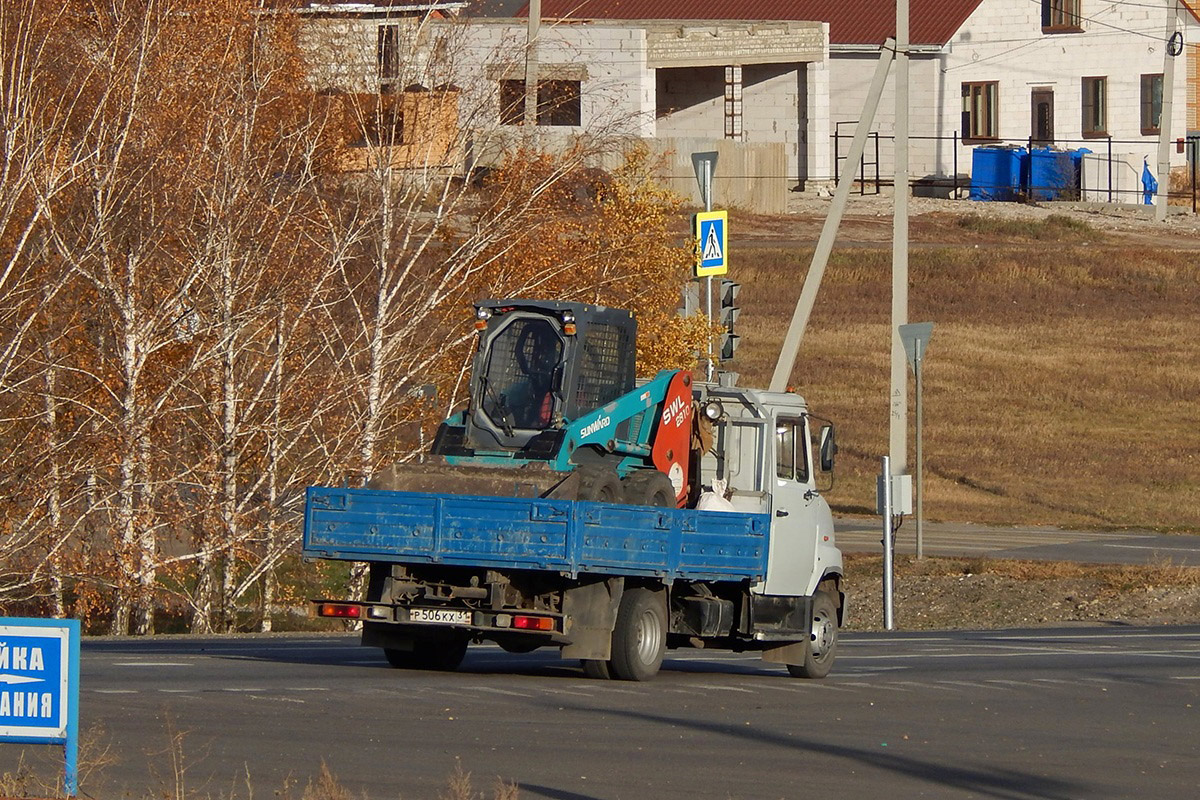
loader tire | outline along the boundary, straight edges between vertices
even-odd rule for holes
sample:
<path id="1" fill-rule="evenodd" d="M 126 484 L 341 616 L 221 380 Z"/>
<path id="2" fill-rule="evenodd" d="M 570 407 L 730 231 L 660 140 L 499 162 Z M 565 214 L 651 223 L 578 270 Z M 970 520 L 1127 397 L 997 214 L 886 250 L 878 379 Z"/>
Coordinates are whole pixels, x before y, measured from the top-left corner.
<path id="1" fill-rule="evenodd" d="M 579 480 L 578 499 L 583 501 L 618 504 L 625 502 L 622 484 L 614 470 L 601 467 L 582 467 L 579 472 Z"/>
<path id="2" fill-rule="evenodd" d="M 675 489 L 668 476 L 656 470 L 643 469 L 633 473 L 623 481 L 625 502 L 631 505 L 637 505 L 668 508 L 677 508 Z"/>

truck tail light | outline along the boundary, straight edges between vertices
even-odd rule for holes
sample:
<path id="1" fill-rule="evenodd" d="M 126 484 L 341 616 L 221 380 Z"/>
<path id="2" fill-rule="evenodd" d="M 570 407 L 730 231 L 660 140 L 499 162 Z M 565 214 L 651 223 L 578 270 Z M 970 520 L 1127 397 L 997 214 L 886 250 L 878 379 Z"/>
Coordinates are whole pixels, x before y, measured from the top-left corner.
<path id="1" fill-rule="evenodd" d="M 544 617 L 522 616 L 518 615 L 513 617 L 512 627 L 518 629 L 548 631 L 554 631 L 554 619 L 550 617 Z"/>
<path id="2" fill-rule="evenodd" d="M 361 615 L 361 610 L 359 606 L 355 605 L 335 603 L 320 603 L 317 608 L 317 615 L 321 617 L 329 617 L 358 619 Z"/>

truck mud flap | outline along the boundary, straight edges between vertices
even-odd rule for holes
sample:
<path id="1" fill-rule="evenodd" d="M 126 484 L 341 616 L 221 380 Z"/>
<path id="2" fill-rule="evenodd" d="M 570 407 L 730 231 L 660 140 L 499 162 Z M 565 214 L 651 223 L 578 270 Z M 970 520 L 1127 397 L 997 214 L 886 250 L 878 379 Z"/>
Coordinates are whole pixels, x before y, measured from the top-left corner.
<path id="1" fill-rule="evenodd" d="M 564 614 L 571 622 L 567 634 L 572 641 L 562 648 L 562 657 L 590 660 L 608 660 L 611 656 L 611 641 L 618 608 L 623 592 L 624 578 L 617 577 L 593 582 L 574 587 L 564 592 L 563 605 Z"/>

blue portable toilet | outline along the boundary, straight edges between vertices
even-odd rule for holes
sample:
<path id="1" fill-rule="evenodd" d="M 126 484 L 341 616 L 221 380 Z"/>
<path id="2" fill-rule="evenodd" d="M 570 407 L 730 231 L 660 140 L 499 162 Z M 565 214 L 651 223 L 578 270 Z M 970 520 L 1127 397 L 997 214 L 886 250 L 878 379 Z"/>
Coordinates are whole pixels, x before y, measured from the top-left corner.
<path id="1" fill-rule="evenodd" d="M 981 201 L 1017 201 L 1022 188 L 1022 167 L 1027 155 L 1027 149 L 1022 147 L 980 146 L 973 149 L 972 157 L 972 169 L 970 199 Z"/>

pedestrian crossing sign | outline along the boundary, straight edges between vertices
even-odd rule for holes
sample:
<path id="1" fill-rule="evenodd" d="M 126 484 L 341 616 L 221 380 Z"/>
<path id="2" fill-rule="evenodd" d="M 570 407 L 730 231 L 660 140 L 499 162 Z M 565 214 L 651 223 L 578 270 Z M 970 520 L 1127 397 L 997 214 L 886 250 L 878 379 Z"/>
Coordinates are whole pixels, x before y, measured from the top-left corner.
<path id="1" fill-rule="evenodd" d="M 724 274 L 728 272 L 727 233 L 728 211 L 706 211 L 693 216 L 693 230 L 696 241 L 696 259 L 694 273 L 696 277 L 701 277 Z"/>

